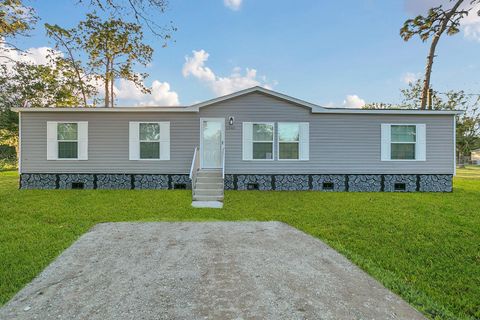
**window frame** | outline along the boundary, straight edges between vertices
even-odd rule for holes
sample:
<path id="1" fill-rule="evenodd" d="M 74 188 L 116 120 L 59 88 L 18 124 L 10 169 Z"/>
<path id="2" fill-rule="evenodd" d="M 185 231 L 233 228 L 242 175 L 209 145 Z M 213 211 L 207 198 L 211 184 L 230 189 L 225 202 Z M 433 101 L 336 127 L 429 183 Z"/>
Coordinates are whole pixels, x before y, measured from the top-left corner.
<path id="1" fill-rule="evenodd" d="M 417 161 L 417 153 L 416 149 L 418 148 L 417 125 L 416 124 L 390 124 L 390 160 L 393 161 Z M 403 127 L 401 126 L 408 127 L 414 127 L 415 129 L 415 141 L 411 142 L 393 142 L 392 139 L 392 130 L 394 126 L 399 127 Z M 414 146 L 414 158 L 412 159 L 392 159 L 392 148 L 393 144 L 406 144 L 410 145 L 413 144 Z"/>
<path id="2" fill-rule="evenodd" d="M 301 159 L 301 129 L 302 131 L 301 126 L 302 122 L 298 122 L 292 121 L 288 122 L 282 121 L 284 122 L 277 122 L 278 129 L 277 132 L 277 160 L 280 161 L 309 161 L 307 160 Z M 298 141 L 283 141 L 281 142 L 288 143 L 292 143 L 296 142 L 298 145 L 298 158 L 296 159 L 281 159 L 280 156 L 280 125 L 283 124 L 297 124 L 298 126 L 299 135 L 298 137 Z"/>
<path id="3" fill-rule="evenodd" d="M 159 122 L 151 121 L 145 122 L 139 121 L 138 124 L 138 160 L 143 161 L 160 161 L 161 159 L 161 144 L 160 146 L 161 140 L 161 123 Z M 157 124 L 159 128 L 159 137 L 158 141 L 146 140 L 141 140 L 140 137 L 140 130 L 141 124 Z M 159 151 L 158 158 L 141 158 L 141 143 L 144 142 L 156 142 L 158 143 Z"/>
<path id="4" fill-rule="evenodd" d="M 275 161 L 276 148 L 275 147 L 275 135 L 276 133 L 275 122 L 262 122 L 254 121 L 256 122 L 251 122 L 252 124 L 252 159 L 247 161 Z M 256 141 L 254 140 L 253 131 L 253 126 L 257 124 L 270 125 L 271 125 L 273 129 L 272 136 L 272 140 L 270 141 Z M 272 158 L 270 159 L 255 159 L 253 156 L 253 149 L 254 143 L 271 143 L 272 145 Z"/>
<path id="5" fill-rule="evenodd" d="M 384 161 L 391 162 L 426 162 L 426 150 L 427 144 L 425 140 L 426 138 L 426 133 L 427 127 L 425 123 L 383 123 L 380 125 L 387 125 L 389 129 L 389 142 L 388 140 L 389 148 L 389 153 L 386 159 L 382 158 L 382 150 L 381 153 L 381 161 L 386 162 Z M 392 159 L 391 154 L 392 137 L 391 134 L 392 126 L 415 126 L 415 159 Z M 420 144 L 419 135 L 419 130 L 420 126 L 424 126 L 422 130 L 424 135 L 424 141 Z M 383 134 L 382 130 L 380 136 L 381 144 L 381 150 L 383 147 Z M 418 158 L 419 152 L 423 152 L 423 157 Z M 414 142 L 410 142 L 402 143 L 398 142 L 398 144 L 411 144 Z M 420 147 L 424 148 L 423 150 L 417 149 Z"/>
<path id="6" fill-rule="evenodd" d="M 75 161 L 80 160 L 80 152 L 79 147 L 80 149 L 79 129 L 79 121 L 56 121 L 56 127 L 57 133 L 55 139 L 56 139 L 57 151 L 56 160 L 67 161 Z M 58 129 L 60 124 L 76 124 L 77 126 L 77 139 L 75 140 L 59 140 L 58 137 Z M 59 155 L 60 148 L 59 147 L 59 142 L 76 142 L 77 144 L 77 157 L 73 158 L 60 158 Z"/>

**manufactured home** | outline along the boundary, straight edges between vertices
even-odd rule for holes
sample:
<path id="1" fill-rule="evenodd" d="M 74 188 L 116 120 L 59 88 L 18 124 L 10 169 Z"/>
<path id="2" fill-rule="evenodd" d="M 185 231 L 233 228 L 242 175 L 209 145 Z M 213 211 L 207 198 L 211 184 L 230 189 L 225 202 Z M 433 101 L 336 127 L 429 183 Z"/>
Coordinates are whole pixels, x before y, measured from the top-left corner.
<path id="1" fill-rule="evenodd" d="M 255 87 L 186 107 L 40 108 L 16 108 L 20 115 L 20 189 L 163 189 L 192 188 L 194 200 L 223 200 L 223 190 L 283 190 L 423 192 L 448 192 L 452 190 L 452 177 L 455 172 L 455 111 L 407 110 L 379 110 L 327 108 L 259 87 Z"/>

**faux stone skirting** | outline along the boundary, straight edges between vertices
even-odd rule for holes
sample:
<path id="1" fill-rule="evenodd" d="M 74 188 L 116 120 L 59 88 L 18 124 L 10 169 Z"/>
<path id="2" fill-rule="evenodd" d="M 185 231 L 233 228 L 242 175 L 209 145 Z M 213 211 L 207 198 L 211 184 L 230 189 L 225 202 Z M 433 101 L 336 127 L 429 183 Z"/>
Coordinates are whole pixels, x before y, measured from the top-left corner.
<path id="1" fill-rule="evenodd" d="M 280 190 L 297 191 L 306 190 L 340 192 L 452 192 L 452 175 L 443 174 L 425 175 L 395 175 L 389 174 L 381 175 L 351 174 L 347 175 L 337 174 L 324 175 L 320 174 L 263 175 L 259 174 L 225 174 L 225 190 Z M 27 189 L 191 189 L 191 182 L 188 175 L 182 174 L 53 174 L 23 173 L 20 178 L 20 189 Z"/>
<path id="2" fill-rule="evenodd" d="M 182 174 L 42 174 L 32 173 L 34 174 L 23 173 L 20 177 L 20 188 L 23 189 L 191 189 L 191 182 L 188 175 Z"/>

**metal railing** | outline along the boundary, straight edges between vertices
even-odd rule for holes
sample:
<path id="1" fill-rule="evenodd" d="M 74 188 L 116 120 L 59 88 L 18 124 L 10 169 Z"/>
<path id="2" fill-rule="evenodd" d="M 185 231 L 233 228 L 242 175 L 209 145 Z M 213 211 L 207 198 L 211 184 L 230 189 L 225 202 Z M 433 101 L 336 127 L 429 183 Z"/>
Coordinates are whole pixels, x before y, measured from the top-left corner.
<path id="1" fill-rule="evenodd" d="M 194 148 L 194 153 L 191 166 L 189 177 L 192 181 L 192 187 L 194 187 L 195 179 L 197 172 L 200 166 L 199 150 L 198 146 Z"/>
<path id="2" fill-rule="evenodd" d="M 222 159 L 221 163 L 222 167 L 222 179 L 224 179 L 225 173 L 225 148 L 223 144 L 222 145 L 222 150 L 221 148 L 222 155 Z"/>

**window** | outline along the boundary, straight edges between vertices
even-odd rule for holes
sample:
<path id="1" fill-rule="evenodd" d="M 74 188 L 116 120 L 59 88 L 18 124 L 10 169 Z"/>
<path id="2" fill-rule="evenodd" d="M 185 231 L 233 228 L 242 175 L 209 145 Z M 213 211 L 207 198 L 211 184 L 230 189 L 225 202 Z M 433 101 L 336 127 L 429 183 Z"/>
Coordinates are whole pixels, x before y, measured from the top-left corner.
<path id="1" fill-rule="evenodd" d="M 300 155 L 300 123 L 278 123 L 278 134 L 279 144 L 278 159 L 291 159 L 298 160 Z"/>
<path id="2" fill-rule="evenodd" d="M 381 124 L 381 161 L 426 161 L 426 124 Z"/>
<path id="3" fill-rule="evenodd" d="M 170 122 L 146 122 L 148 121 L 137 122 L 129 122 L 129 160 L 170 160 Z"/>
<path id="4" fill-rule="evenodd" d="M 160 125 L 157 123 L 139 123 L 139 132 L 140 138 L 139 136 L 140 150 L 140 159 L 160 159 Z"/>
<path id="5" fill-rule="evenodd" d="M 47 160 L 88 160 L 88 121 L 64 121 L 60 122 L 54 121 L 47 121 Z"/>
<path id="6" fill-rule="evenodd" d="M 279 160 L 309 160 L 309 122 L 277 123 L 278 135 L 275 135 L 275 123 L 271 122 L 243 122 L 243 139 L 242 160 L 274 160 L 275 156 Z"/>
<path id="7" fill-rule="evenodd" d="M 78 123 L 58 123 L 57 126 L 58 155 L 58 159 L 74 159 L 78 158 Z"/>
<path id="8" fill-rule="evenodd" d="M 255 123 L 252 125 L 253 131 L 253 138 L 252 149 L 253 159 L 258 160 L 273 160 L 273 146 L 274 128 L 274 124 L 262 123 Z"/>
<path id="9" fill-rule="evenodd" d="M 391 125 L 391 160 L 415 160 L 416 135 L 416 125 Z"/>

